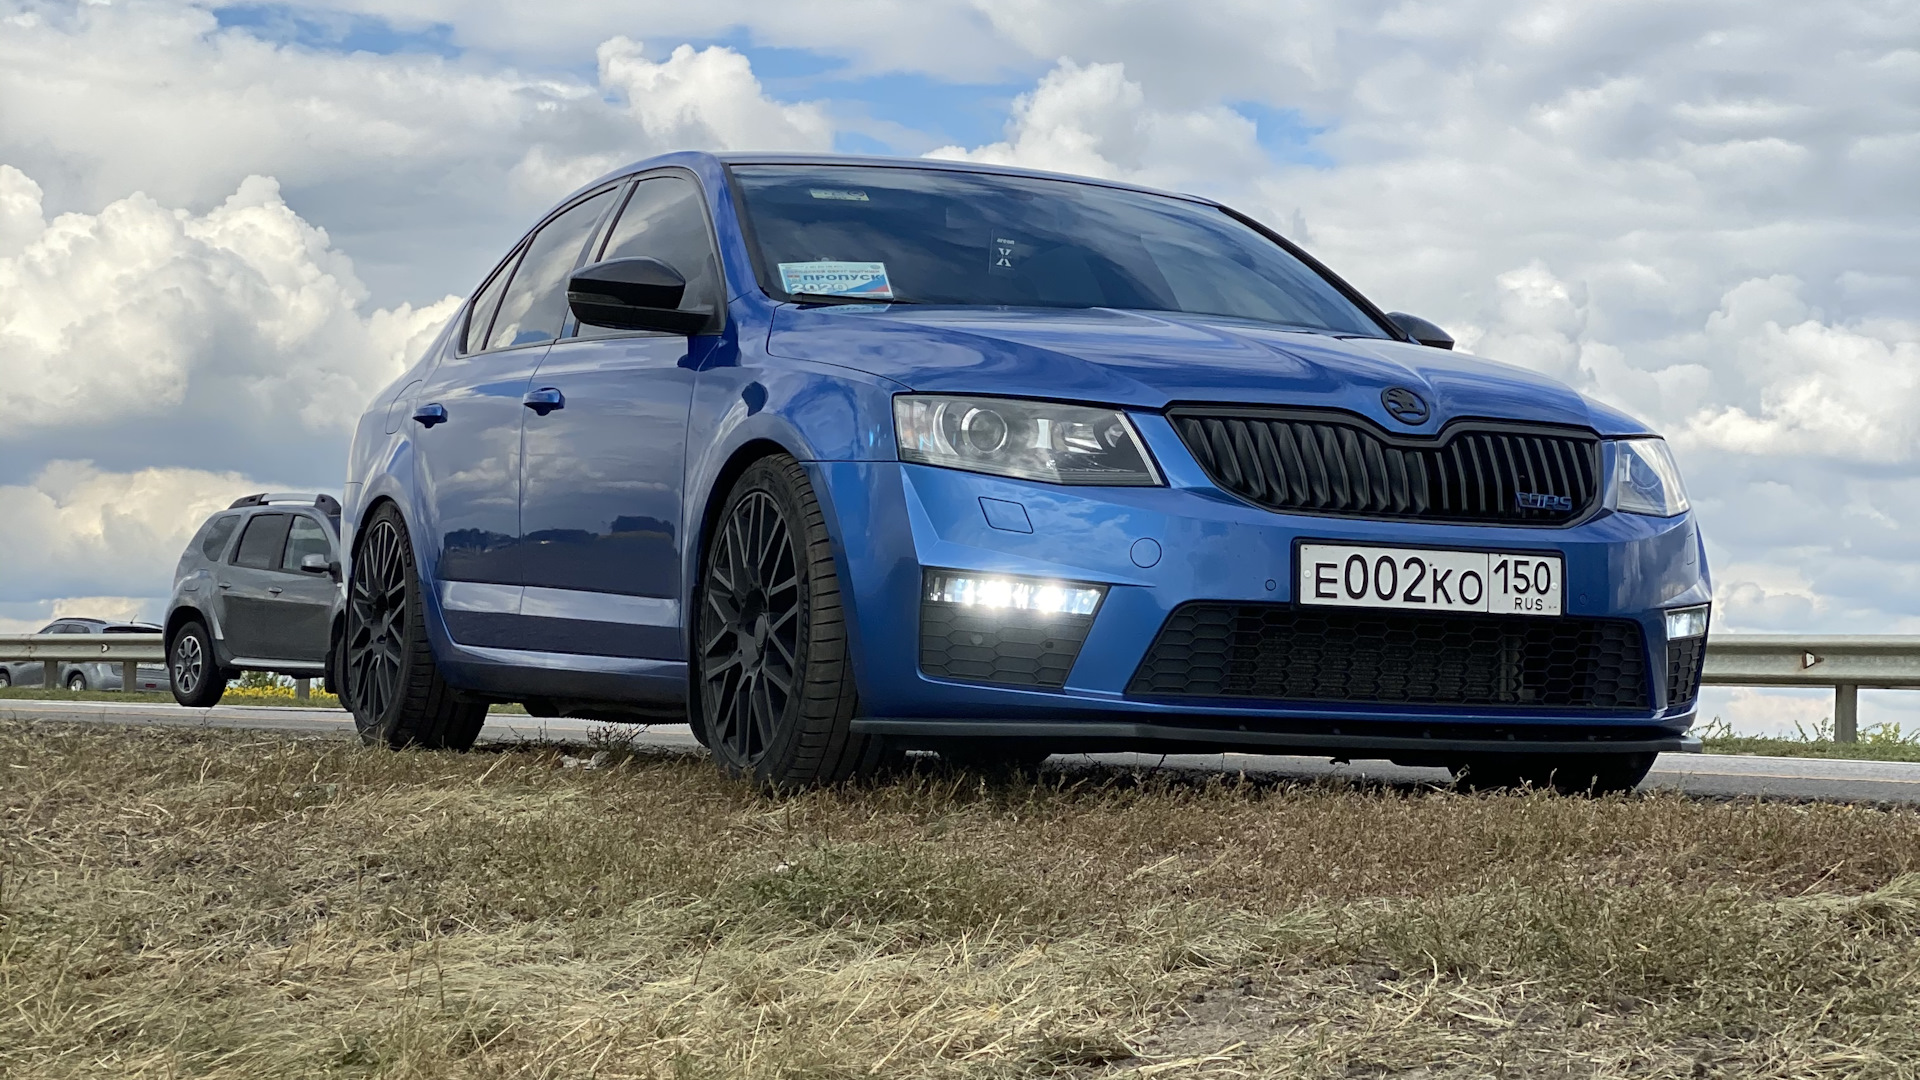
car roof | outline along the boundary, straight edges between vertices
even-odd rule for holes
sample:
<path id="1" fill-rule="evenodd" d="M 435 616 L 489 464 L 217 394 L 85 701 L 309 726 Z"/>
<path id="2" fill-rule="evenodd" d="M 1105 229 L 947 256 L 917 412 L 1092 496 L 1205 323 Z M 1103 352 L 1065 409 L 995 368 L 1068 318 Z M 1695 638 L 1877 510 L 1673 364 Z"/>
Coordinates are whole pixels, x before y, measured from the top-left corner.
<path id="1" fill-rule="evenodd" d="M 1208 206 L 1221 207 L 1216 201 L 1197 195 L 1169 191 L 1103 178 L 960 160 L 869 155 L 743 151 L 714 152 L 700 151 L 677 151 L 636 161 L 611 171 L 578 188 L 557 203 L 548 213 L 603 185 L 646 170 L 671 166 L 690 167 L 705 163 L 721 166 L 773 164 L 899 168 L 1006 176 L 1077 183 L 1178 199 Z"/>
<path id="2" fill-rule="evenodd" d="M 770 164 L 906 168 L 933 171 L 947 171 L 1073 182 L 1169 197 L 1213 205 L 1212 200 L 1184 193 L 1167 191 L 1110 179 L 988 163 L 935 158 L 917 158 L 871 155 L 723 152 L 710 155 L 723 165 Z"/>

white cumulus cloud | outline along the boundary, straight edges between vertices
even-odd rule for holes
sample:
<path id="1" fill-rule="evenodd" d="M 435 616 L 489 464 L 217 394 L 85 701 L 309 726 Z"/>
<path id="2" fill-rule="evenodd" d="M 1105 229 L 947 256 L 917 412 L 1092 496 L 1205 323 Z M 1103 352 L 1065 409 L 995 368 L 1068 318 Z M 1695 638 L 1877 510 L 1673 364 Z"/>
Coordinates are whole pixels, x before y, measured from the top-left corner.
<path id="1" fill-rule="evenodd" d="M 68 434 L 144 420 L 175 428 L 195 416 L 219 431 L 266 430 L 285 441 L 290 426 L 337 442 L 375 390 L 403 370 L 456 309 L 458 298 L 362 313 L 365 292 L 346 257 L 331 248 L 326 234 L 289 210 L 272 179 L 249 176 L 228 199 L 202 215 L 167 207 L 140 193 L 115 201 L 96 214 L 63 213 L 33 234 L 15 229 L 17 253 L 0 258 L 0 378 L 8 382 L 15 407 L 0 435 L 0 445 L 41 437 L 53 429 Z M 32 182 L 11 168 L 0 174 L 0 192 L 32 193 Z M 34 221 L 39 207 L 17 193 L 8 221 Z"/>
<path id="2" fill-rule="evenodd" d="M 265 489 L 238 472 L 218 472 L 172 467 L 153 467 L 124 472 L 105 471 L 88 461 L 52 461 L 24 483 L 0 486 L 0 552 L 5 552 L 4 567 L 0 567 L 0 606 L 70 597 L 119 597 L 118 615 L 133 603 L 149 614 L 171 588 L 173 569 L 194 531 L 211 514 L 239 496 Z M 89 614 L 63 601 L 47 614 Z"/>

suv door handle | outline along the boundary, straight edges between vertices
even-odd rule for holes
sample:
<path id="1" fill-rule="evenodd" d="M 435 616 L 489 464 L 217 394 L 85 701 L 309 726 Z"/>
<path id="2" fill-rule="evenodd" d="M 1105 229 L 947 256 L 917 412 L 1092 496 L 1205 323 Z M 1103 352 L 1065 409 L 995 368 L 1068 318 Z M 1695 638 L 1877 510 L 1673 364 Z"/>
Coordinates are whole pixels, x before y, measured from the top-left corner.
<path id="1" fill-rule="evenodd" d="M 426 428 L 445 422 L 449 419 L 447 411 L 444 406 L 438 403 L 431 403 L 419 407 L 411 418 Z"/>
<path id="2" fill-rule="evenodd" d="M 221 590 L 229 590 L 233 587 L 231 583 L 220 582 L 217 587 Z"/>
<path id="3" fill-rule="evenodd" d="M 267 588 L 267 592 L 272 595 L 276 596 L 280 595 L 284 590 L 280 587 L 275 586 Z"/>
<path id="4" fill-rule="evenodd" d="M 557 388 L 547 387 L 528 392 L 523 398 L 523 404 L 540 416 L 545 416 L 553 411 L 564 408 L 565 402 L 563 394 Z"/>

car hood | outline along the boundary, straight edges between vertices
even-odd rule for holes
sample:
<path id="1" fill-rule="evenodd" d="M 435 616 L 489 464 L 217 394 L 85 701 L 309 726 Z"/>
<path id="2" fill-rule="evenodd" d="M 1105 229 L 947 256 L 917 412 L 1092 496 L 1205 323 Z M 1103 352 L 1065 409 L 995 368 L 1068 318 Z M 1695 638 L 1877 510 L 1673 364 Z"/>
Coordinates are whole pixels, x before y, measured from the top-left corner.
<path id="1" fill-rule="evenodd" d="M 767 348 L 774 355 L 841 365 L 892 379 L 915 391 L 1042 397 L 1158 409 L 1177 403 L 1271 404 L 1346 409 L 1372 418 L 1391 430 L 1431 432 L 1455 418 L 1478 417 L 1579 425 L 1608 434 L 1644 434 L 1644 426 L 1538 373 L 1467 354 L 1381 339 L 1339 338 L 1238 319 L 1177 313 L 1086 309 L 1062 310 L 783 305 L 774 313 Z M 1410 426 L 1387 417 L 1381 394 L 1395 386 L 1415 390 L 1433 407 L 1426 422 Z"/>

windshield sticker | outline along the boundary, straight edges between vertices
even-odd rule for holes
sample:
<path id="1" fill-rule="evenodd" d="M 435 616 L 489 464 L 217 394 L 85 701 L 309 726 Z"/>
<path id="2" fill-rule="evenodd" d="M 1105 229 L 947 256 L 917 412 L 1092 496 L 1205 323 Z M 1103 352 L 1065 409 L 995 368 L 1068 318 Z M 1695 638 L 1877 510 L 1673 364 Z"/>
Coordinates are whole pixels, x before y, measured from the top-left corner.
<path id="1" fill-rule="evenodd" d="M 824 189 L 817 188 L 809 190 L 812 199 L 859 202 L 867 202 L 871 200 L 865 191 L 854 189 Z"/>
<path id="2" fill-rule="evenodd" d="M 893 299 L 885 263 L 881 262 L 816 261 L 812 262 L 778 264 L 783 289 L 790 294 L 806 293 L 811 294 Z"/>
<path id="3" fill-rule="evenodd" d="M 1025 253 L 1017 241 L 1000 235 L 997 232 L 990 234 L 988 271 L 992 275 L 1012 275 L 1015 271 L 1016 264 Z"/>

